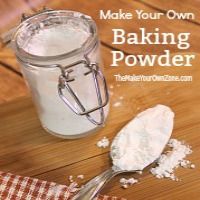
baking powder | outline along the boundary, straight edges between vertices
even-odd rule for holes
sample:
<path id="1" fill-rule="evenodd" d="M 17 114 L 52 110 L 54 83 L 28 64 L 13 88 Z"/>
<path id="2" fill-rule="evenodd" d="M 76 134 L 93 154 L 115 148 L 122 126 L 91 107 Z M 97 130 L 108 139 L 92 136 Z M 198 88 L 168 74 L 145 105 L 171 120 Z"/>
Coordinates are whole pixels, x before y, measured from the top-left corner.
<path id="1" fill-rule="evenodd" d="M 187 160 L 184 160 L 184 158 L 188 155 L 192 153 L 191 147 L 183 142 L 179 141 L 175 139 L 170 139 L 168 146 L 172 149 L 161 155 L 157 162 L 158 167 L 157 165 L 156 167 L 151 169 L 150 172 L 155 176 L 158 178 L 168 178 L 174 180 L 179 180 L 175 175 L 173 170 L 180 166 L 186 168 L 193 168 L 196 166 L 193 164 L 191 164 L 191 162 Z"/>
<path id="2" fill-rule="evenodd" d="M 131 121 L 118 133 L 113 142 L 111 146 L 111 155 L 113 162 L 114 169 L 126 170 L 130 171 L 131 170 L 143 170 L 147 166 L 153 162 L 159 157 L 168 141 L 172 133 L 173 125 L 174 114 L 170 108 L 166 106 L 162 105 L 158 105 L 148 109 L 144 111 L 139 114 Z"/>
<path id="3" fill-rule="evenodd" d="M 39 116 L 43 126 L 44 127 L 51 132 L 64 137 L 70 135 L 70 136 L 79 135 L 86 133 L 88 133 L 98 127 L 93 124 L 84 116 L 79 116 L 73 113 L 61 99 L 58 94 L 58 79 L 61 74 L 61 70 L 57 67 L 54 68 L 38 67 L 31 69 L 24 67 L 23 70 L 24 75 L 28 81 L 35 101 L 39 111 Z M 85 42 L 90 38 L 90 33 L 86 31 L 75 23 L 74 24 L 69 22 L 69 24 L 56 25 L 52 27 L 44 28 L 40 30 L 32 36 L 30 38 L 23 46 L 24 50 L 33 55 L 42 56 L 55 56 L 65 54 L 82 47 Z M 90 109 L 96 107 L 98 102 L 96 94 L 96 90 L 92 74 L 84 75 L 89 70 L 82 64 L 73 67 L 73 71 L 70 75 L 76 80 L 69 83 L 72 89 L 73 89 L 86 109 Z M 68 58 L 58 60 L 53 64 L 58 64 L 65 66 L 83 59 L 83 52 Z M 65 96 L 79 111 L 78 105 L 67 91 L 63 90 Z M 95 119 L 99 122 L 100 116 L 98 110 L 90 114 Z M 92 61 L 97 61 L 98 54 L 94 51 L 90 53 Z M 108 114 L 108 106 L 104 106 L 105 116 Z M 48 61 L 47 57 L 45 61 Z"/>

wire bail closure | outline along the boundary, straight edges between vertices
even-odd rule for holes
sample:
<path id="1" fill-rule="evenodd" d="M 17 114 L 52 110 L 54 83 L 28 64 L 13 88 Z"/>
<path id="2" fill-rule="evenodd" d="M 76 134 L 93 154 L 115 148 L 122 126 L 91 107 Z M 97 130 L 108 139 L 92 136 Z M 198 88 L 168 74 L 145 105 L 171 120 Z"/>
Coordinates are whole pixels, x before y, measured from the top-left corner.
<path id="1" fill-rule="evenodd" d="M 109 98 L 108 90 L 105 78 L 99 67 L 97 63 L 91 63 L 85 60 L 81 60 L 66 66 L 67 67 L 61 69 L 61 74 L 59 77 L 58 89 L 58 93 L 60 97 L 67 106 L 76 114 L 81 116 L 85 115 L 90 122 L 94 124 L 99 126 L 104 124 L 105 120 L 105 116 L 103 107 L 107 105 Z M 96 93 L 98 101 L 98 106 L 90 109 L 86 110 L 85 106 L 82 104 L 79 98 L 75 93 L 71 87 L 69 83 L 75 80 L 73 77 L 70 77 L 70 73 L 74 70 L 72 69 L 68 69 L 80 64 L 84 64 L 85 67 L 89 69 L 89 71 L 83 74 L 86 76 L 91 73 L 94 81 Z M 71 103 L 70 102 L 65 95 L 64 96 L 63 90 L 67 90 L 71 96 L 75 101 L 79 107 L 80 111 Z M 104 94 L 105 94 L 104 103 L 103 101 L 101 92 L 99 84 L 98 77 L 100 78 L 103 83 Z M 91 113 L 96 111 L 99 110 L 100 117 L 99 121 L 95 120 L 91 115 Z M 67 69 L 69 70 L 64 70 Z"/>
<path id="2" fill-rule="evenodd" d="M 76 115 L 85 116 L 86 116 L 88 120 L 92 123 L 97 126 L 102 126 L 105 122 L 105 118 L 104 107 L 108 104 L 109 98 L 108 90 L 105 78 L 100 68 L 99 67 L 98 63 L 94 62 L 90 62 L 90 61 L 87 56 L 90 52 L 89 50 L 85 56 L 84 54 L 84 59 L 78 61 L 66 66 L 62 66 L 59 64 L 44 65 L 42 64 L 34 64 L 34 65 L 26 61 L 24 61 L 19 57 L 17 55 L 17 59 L 25 65 L 31 67 L 47 67 L 51 68 L 58 67 L 61 71 L 61 75 L 59 76 L 57 89 L 58 87 L 58 92 L 59 96 L 62 100 Z M 69 83 L 75 80 L 74 78 L 70 76 L 70 73 L 73 72 L 73 67 L 80 64 L 83 64 L 87 69 L 88 67 L 88 72 L 84 73 L 85 76 L 89 75 L 87 74 L 92 74 L 93 79 L 97 96 L 98 106 L 91 108 L 87 110 L 71 87 Z M 53 11 L 52 9 L 43 7 L 43 9 L 36 13 L 32 15 L 27 15 L 23 14 L 21 19 L 21 23 L 32 17 L 34 17 L 38 15 L 39 14 L 44 13 L 49 11 Z M 11 40 L 12 33 L 16 31 L 16 28 L 12 30 L 4 36 L 3 37 L 4 43 L 9 43 Z M 66 90 L 71 96 L 79 107 L 79 110 L 74 106 L 64 94 L 64 90 Z M 91 115 L 91 113 L 95 112 L 95 111 L 99 110 L 100 119 L 98 120 L 94 119 Z M 98 78 L 102 81 L 103 85 L 103 89 L 104 97 L 103 99 L 100 87 Z M 82 18 L 90 18 L 89 16 L 81 15 Z M 98 44 L 96 42 L 94 46 Z"/>

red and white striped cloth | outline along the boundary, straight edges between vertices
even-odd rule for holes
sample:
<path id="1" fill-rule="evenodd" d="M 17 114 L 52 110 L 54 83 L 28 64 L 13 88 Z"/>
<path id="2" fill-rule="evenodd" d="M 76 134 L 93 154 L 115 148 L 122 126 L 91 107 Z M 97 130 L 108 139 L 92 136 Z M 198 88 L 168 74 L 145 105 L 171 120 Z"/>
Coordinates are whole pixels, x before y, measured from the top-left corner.
<path id="1" fill-rule="evenodd" d="M 27 177 L 20 176 L 9 173 L 1 172 L 0 170 L 0 200 L 68 200 L 73 196 L 74 188 L 69 186 L 61 185 L 54 182 L 49 182 L 41 180 L 35 178 Z M 124 199 L 120 199 L 116 197 L 102 196 L 101 195 L 96 199 L 101 200 L 126 200 Z"/>

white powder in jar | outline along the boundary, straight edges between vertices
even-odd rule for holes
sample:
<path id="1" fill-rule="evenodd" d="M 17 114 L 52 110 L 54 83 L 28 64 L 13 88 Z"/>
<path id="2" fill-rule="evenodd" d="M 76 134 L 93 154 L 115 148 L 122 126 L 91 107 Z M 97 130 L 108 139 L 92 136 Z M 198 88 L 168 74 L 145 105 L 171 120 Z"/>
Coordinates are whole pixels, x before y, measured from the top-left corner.
<path id="1" fill-rule="evenodd" d="M 143 170 L 147 166 L 153 162 L 159 157 L 168 141 L 172 133 L 173 125 L 174 114 L 170 108 L 166 106 L 162 105 L 158 105 L 148 109 L 140 113 L 121 130 L 114 139 L 111 146 L 111 155 L 113 162 L 114 169 L 126 170 L 130 171 L 131 170 Z"/>
<path id="2" fill-rule="evenodd" d="M 88 33 L 82 30 L 78 29 L 77 30 L 72 27 L 72 25 L 64 24 L 58 26 L 40 30 L 40 31 L 28 40 L 24 45 L 23 49 L 31 54 L 41 56 L 51 56 L 60 55 L 71 51 L 81 47 L 82 45 L 86 40 L 89 37 Z"/>
<path id="3" fill-rule="evenodd" d="M 93 124 L 84 116 L 77 115 L 71 111 L 58 95 L 58 79 L 61 74 L 60 69 L 56 68 L 34 67 L 31 69 L 25 66 L 23 69 L 23 73 L 27 80 L 39 112 L 39 117 L 44 128 L 53 133 L 60 136 L 70 138 L 79 137 L 75 135 L 81 135 L 93 131 L 98 127 Z M 79 26 L 75 26 L 71 23 L 69 24 L 61 24 L 39 30 L 38 32 L 31 36 L 29 40 L 23 44 L 22 48 L 29 53 L 38 56 L 54 56 L 68 53 L 81 47 L 91 37 L 91 33 Z M 73 67 L 73 72 L 69 75 L 74 77 L 76 81 L 70 82 L 70 85 L 78 96 L 84 106 L 88 109 L 96 107 L 97 103 L 96 91 L 93 80 L 92 73 L 86 76 L 82 75 L 89 70 L 82 64 L 77 65 L 79 66 Z M 55 64 L 60 64 L 63 66 L 76 62 L 84 58 L 84 52 L 72 57 L 57 60 L 49 62 L 47 58 L 44 65 Z M 97 50 L 93 50 L 90 54 L 92 62 L 98 62 L 99 56 Z M 76 108 L 78 107 L 74 100 L 70 97 L 69 93 L 64 90 L 65 95 Z M 96 111 L 91 114 L 93 118 L 99 121 L 100 117 L 99 111 Z M 106 117 L 108 113 L 108 106 L 104 107 L 105 115 Z"/>

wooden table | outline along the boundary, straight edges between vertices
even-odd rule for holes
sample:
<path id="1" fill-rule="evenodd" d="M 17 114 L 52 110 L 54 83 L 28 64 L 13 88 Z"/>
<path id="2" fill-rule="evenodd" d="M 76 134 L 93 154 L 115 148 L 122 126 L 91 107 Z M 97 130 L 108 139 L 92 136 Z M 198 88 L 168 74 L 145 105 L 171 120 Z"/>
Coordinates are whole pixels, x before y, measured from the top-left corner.
<path id="1" fill-rule="evenodd" d="M 2 46 L 0 53 L 0 85 L 1 89 L 0 96 L 0 101 L 2 104 L 0 107 L 0 170 L 22 175 L 35 177 L 64 184 L 68 184 L 67 175 L 72 175 L 85 174 L 85 179 L 81 182 L 84 183 L 91 178 L 109 167 L 111 164 L 109 157 L 109 149 L 100 149 L 96 147 L 96 142 L 106 135 L 111 141 L 116 133 L 131 119 L 139 112 L 147 108 L 160 103 L 170 106 L 175 113 L 175 125 L 172 137 L 183 140 L 190 144 L 193 148 L 194 152 L 189 158 L 196 165 L 196 169 L 192 170 L 188 169 L 177 169 L 177 175 L 183 180 L 179 182 L 175 182 L 168 180 L 159 180 L 150 175 L 147 170 L 141 175 L 134 175 L 134 177 L 139 178 L 140 182 L 126 190 L 120 188 L 118 180 L 121 176 L 114 178 L 105 188 L 101 193 L 132 199 L 165 200 L 170 199 L 175 200 L 200 199 L 200 177 L 199 173 L 200 159 L 200 141 L 199 137 L 200 125 L 200 106 L 199 102 L 200 98 L 200 58 L 199 51 L 200 47 L 199 38 L 200 27 L 199 10 L 198 8 L 200 4 L 197 0 L 191 1 L 184 0 L 181 4 L 176 1 L 171 0 L 161 3 L 157 0 L 145 1 L 130 1 L 126 0 L 114 1 L 92 1 L 88 0 L 84 1 L 71 1 L 60 0 L 58 1 L 47 1 L 46 5 L 53 8 L 71 9 L 80 11 L 92 16 L 96 21 L 99 29 L 102 45 L 102 54 L 105 65 L 105 74 L 107 78 L 108 84 L 114 86 L 113 93 L 110 103 L 111 106 L 110 113 L 106 126 L 95 134 L 80 140 L 65 140 L 54 137 L 47 133 L 41 128 L 35 109 L 29 96 L 16 60 L 11 50 Z M 111 28 L 120 27 L 128 31 L 137 31 L 139 27 L 145 27 L 151 30 L 151 27 L 159 27 L 164 32 L 170 31 L 176 33 L 190 31 L 192 35 L 190 52 L 196 52 L 196 57 L 192 67 L 173 67 L 169 68 L 157 67 L 125 67 L 125 63 L 121 63 L 121 67 L 114 68 L 110 67 L 111 61 L 111 57 L 110 50 L 119 48 L 128 54 L 147 54 L 151 52 L 153 47 L 145 48 L 138 46 L 135 48 L 131 48 L 127 45 L 115 46 L 111 44 L 112 39 Z M 113 5 L 116 9 L 121 8 L 127 11 L 132 11 L 135 9 L 142 9 L 149 12 L 153 12 L 160 11 L 165 13 L 167 9 L 173 8 L 179 11 L 186 11 L 186 8 L 197 15 L 196 20 L 177 20 L 169 21 L 166 17 L 159 21 L 139 21 L 135 19 L 127 22 L 116 20 L 103 21 L 98 19 L 98 13 L 99 9 L 109 9 Z M 189 75 L 193 75 L 193 82 L 126 82 L 120 83 L 116 82 L 113 75 L 118 73 L 125 74 L 137 74 L 150 75 L 154 74 Z M 16 16 L 25 10 L 34 12 L 35 9 L 41 6 L 41 1 L 19 1 L 21 10 Z M 122 105 L 118 107 L 113 106 L 115 102 L 119 101 L 119 96 L 123 96 Z M 153 48 L 154 53 L 160 54 L 164 49 L 161 48 Z M 178 49 L 174 46 L 167 46 L 173 53 L 178 52 Z M 15 8 L 12 4 L 8 4 L 7 11 Z"/>

